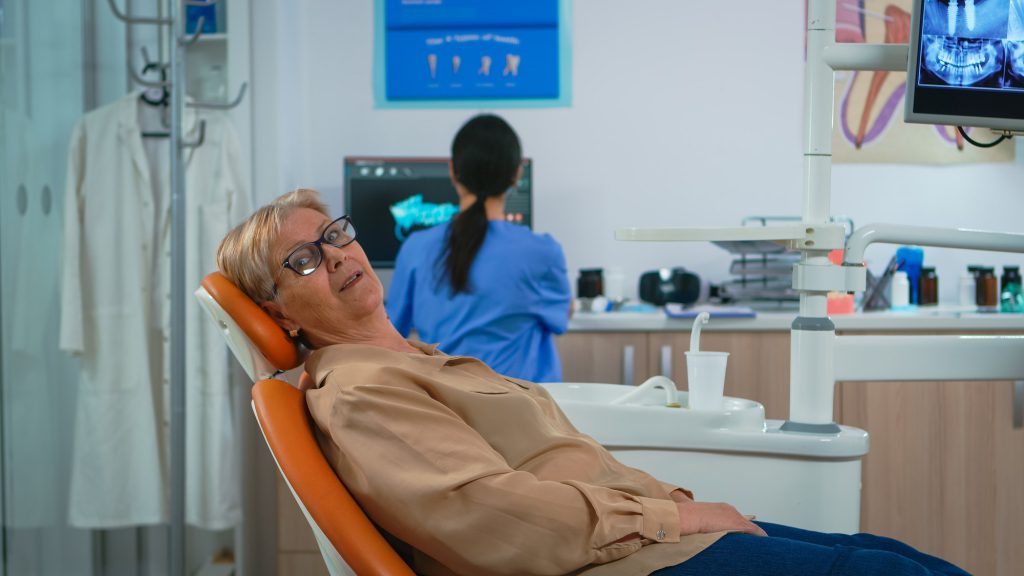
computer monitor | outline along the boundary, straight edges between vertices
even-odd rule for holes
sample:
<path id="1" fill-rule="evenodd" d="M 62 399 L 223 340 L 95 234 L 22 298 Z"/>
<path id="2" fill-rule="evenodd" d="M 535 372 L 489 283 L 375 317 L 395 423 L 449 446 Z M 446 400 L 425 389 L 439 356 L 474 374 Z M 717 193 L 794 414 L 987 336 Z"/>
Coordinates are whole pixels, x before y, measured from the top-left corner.
<path id="1" fill-rule="evenodd" d="M 905 116 L 907 122 L 983 127 L 1016 131 L 1024 130 L 1024 0 L 913 0 Z"/>
<path id="2" fill-rule="evenodd" d="M 346 157 L 344 163 L 344 204 L 346 213 L 352 218 L 358 233 L 358 239 L 374 268 L 393 268 L 400 246 L 411 233 L 446 222 L 458 212 L 458 198 L 450 179 L 448 158 L 424 158 Z M 525 158 L 521 180 L 508 193 L 505 206 L 506 218 L 516 224 L 532 227 L 532 162 Z"/>

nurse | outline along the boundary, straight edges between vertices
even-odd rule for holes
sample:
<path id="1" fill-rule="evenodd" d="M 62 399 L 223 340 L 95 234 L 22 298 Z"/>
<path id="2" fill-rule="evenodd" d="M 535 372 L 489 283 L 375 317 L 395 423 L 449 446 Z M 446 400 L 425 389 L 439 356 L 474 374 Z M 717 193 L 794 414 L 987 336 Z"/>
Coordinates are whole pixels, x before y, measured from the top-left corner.
<path id="1" fill-rule="evenodd" d="M 503 375 L 539 382 L 561 381 L 562 377 L 554 337 L 567 329 L 571 297 L 564 255 L 561 246 L 549 234 L 536 234 L 525 227 L 506 221 L 504 207 L 507 191 L 518 182 L 523 167 L 519 138 L 509 124 L 496 115 L 479 115 L 469 120 L 457 133 L 451 147 L 450 175 L 460 201 L 460 211 L 450 222 L 411 234 L 399 251 L 386 305 L 391 321 L 404 337 L 414 328 L 423 342 L 439 342 L 439 348 L 448 354 L 477 357 Z"/>

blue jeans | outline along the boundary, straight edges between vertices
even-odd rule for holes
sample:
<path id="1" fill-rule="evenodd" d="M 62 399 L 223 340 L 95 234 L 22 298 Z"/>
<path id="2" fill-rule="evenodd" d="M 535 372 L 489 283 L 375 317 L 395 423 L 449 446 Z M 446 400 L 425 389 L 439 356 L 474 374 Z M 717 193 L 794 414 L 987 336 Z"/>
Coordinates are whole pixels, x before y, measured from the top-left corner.
<path id="1" fill-rule="evenodd" d="M 694 557 L 681 564 L 656 571 L 651 576 L 721 575 L 726 576 L 829 576 L 878 575 L 895 576 L 966 575 L 966 572 L 945 561 L 918 551 L 907 545 L 893 539 L 865 534 L 850 535 L 822 533 L 757 521 L 769 536 L 763 537 L 731 532 Z"/>

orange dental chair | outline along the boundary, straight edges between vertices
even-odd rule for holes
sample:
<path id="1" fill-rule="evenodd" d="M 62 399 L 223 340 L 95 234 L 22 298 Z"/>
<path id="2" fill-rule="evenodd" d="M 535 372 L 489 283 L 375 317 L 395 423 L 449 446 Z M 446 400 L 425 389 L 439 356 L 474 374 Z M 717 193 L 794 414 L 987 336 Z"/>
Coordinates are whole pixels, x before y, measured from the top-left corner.
<path id="1" fill-rule="evenodd" d="M 414 573 L 389 544 L 351 496 L 320 450 L 302 391 L 285 380 L 274 377 L 303 363 L 300 350 L 260 307 L 218 271 L 203 279 L 195 295 L 201 304 L 219 326 L 230 348 L 254 383 L 252 390 L 252 406 L 265 439 L 286 482 L 313 531 L 330 575 L 389 576 L 410 576 Z"/>

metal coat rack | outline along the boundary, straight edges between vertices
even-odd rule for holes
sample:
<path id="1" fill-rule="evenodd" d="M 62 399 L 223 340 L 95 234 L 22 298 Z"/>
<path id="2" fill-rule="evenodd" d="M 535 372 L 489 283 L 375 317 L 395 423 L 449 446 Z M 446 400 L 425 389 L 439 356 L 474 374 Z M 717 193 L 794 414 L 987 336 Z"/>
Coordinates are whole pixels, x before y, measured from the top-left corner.
<path id="1" fill-rule="evenodd" d="M 247 83 L 242 83 L 235 99 L 225 102 L 185 101 L 185 48 L 200 39 L 205 18 L 200 15 L 193 33 L 189 35 L 184 31 L 182 11 L 185 6 L 212 6 L 221 0 L 174 0 L 168 17 L 142 17 L 129 14 L 119 9 L 114 0 L 106 0 L 113 15 L 130 26 L 152 25 L 161 27 L 171 32 L 169 59 L 166 63 L 151 60 L 143 48 L 145 66 L 167 72 L 160 80 L 147 80 L 136 73 L 128 50 L 127 67 L 132 80 L 142 86 L 166 89 L 169 114 L 166 137 L 170 138 L 171 240 L 171 266 L 170 417 L 170 504 L 171 516 L 169 539 L 170 575 L 186 575 L 185 550 L 185 355 L 185 295 L 192 290 L 185 285 L 186 242 L 185 187 L 183 151 L 201 146 L 205 139 L 205 120 L 199 119 L 197 137 L 190 141 L 183 139 L 181 127 L 183 108 L 229 110 L 240 104 L 247 90 Z"/>

